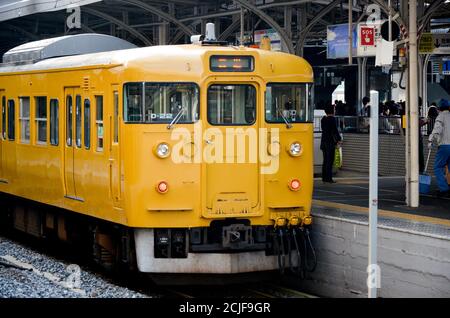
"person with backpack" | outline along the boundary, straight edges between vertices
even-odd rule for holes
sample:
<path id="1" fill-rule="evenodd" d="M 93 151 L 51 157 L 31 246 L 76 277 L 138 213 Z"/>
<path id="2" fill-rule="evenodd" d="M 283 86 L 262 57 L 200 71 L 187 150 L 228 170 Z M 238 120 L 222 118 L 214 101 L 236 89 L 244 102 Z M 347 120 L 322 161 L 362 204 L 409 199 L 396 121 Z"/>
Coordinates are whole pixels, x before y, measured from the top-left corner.
<path id="1" fill-rule="evenodd" d="M 436 119 L 434 127 L 429 139 L 428 147 L 431 149 L 434 143 L 438 145 L 434 166 L 434 171 L 437 181 L 439 189 L 437 193 L 437 197 L 450 197 L 450 188 L 447 182 L 445 168 L 450 165 L 450 119 L 449 104 L 447 100 L 443 100 L 439 103 L 440 108 L 440 112 Z"/>

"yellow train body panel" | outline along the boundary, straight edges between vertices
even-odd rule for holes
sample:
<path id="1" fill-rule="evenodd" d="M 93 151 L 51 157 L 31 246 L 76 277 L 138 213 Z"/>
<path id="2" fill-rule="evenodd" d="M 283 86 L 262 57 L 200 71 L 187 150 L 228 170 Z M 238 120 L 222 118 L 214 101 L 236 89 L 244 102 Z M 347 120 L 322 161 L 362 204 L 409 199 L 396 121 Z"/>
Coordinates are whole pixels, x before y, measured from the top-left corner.
<path id="1" fill-rule="evenodd" d="M 9 100 L 14 101 L 15 138 L 11 141 L 5 134 L 1 139 L 0 192 L 6 193 L 135 228 L 185 228 L 209 226 L 212 220 L 234 217 L 250 219 L 252 225 L 272 225 L 277 218 L 291 218 L 296 216 L 303 220 L 310 215 L 313 186 L 313 126 L 310 122 L 294 124 L 288 129 L 284 123 L 269 123 L 264 119 L 267 83 L 313 83 L 312 67 L 302 58 L 287 54 L 247 48 L 182 45 L 152 47 L 45 60 L 32 65 L 0 68 L 0 102 L 3 98 L 6 102 L 4 109 L 8 110 Z M 275 173 L 261 174 L 262 162 L 244 163 L 219 163 L 194 162 L 175 164 L 171 158 L 161 159 L 154 154 L 155 145 L 166 143 L 173 149 L 179 140 L 173 140 L 173 130 L 182 128 L 193 136 L 193 147 L 206 148 L 204 135 L 195 142 L 195 129 L 205 131 L 210 127 L 226 135 L 229 128 L 257 129 L 259 138 L 260 129 L 278 128 L 279 132 L 279 166 Z M 167 128 L 167 124 L 140 124 L 124 122 L 124 84 L 134 82 L 195 83 L 199 92 L 199 120 L 197 124 L 177 123 L 172 130 Z M 215 84 L 245 84 L 253 86 L 256 92 L 256 119 L 253 125 L 242 126 L 210 125 L 207 118 L 208 88 Z M 81 115 L 81 135 L 77 138 L 76 113 L 72 115 L 72 146 L 67 146 L 67 99 L 70 94 L 74 108 L 76 96 L 81 96 L 81 111 L 87 98 L 90 103 L 89 150 L 85 144 L 85 121 Z M 254 60 L 254 72 L 211 72 L 210 61 L 212 55 L 252 56 Z M 37 115 L 36 97 L 46 97 L 47 119 L 46 142 L 38 143 L 39 123 Z M 50 145 L 50 99 L 58 100 L 59 109 L 58 126 L 59 145 Z M 21 142 L 21 125 L 24 125 L 20 107 L 20 97 L 30 97 L 29 142 Z M 99 127 L 96 118 L 96 96 L 103 96 L 103 150 L 98 150 Z M 297 157 L 291 156 L 285 149 L 295 142 L 302 144 L 302 154 Z M 159 193 L 155 188 L 160 181 L 165 181 L 169 187 L 167 193 Z M 297 192 L 289 189 L 289 181 L 298 179 L 302 185 Z M 9 123 L 0 121 L 0 130 Z M 81 137 L 80 146 L 75 145 Z"/>

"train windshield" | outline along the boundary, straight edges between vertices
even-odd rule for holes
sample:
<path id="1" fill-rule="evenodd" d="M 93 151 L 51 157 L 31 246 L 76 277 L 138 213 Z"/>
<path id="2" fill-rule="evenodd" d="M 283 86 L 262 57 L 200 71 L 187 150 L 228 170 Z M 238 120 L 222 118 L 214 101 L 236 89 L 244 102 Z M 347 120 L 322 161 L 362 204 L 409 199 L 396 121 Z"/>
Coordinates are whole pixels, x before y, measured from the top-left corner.
<path id="1" fill-rule="evenodd" d="M 284 123 L 287 121 L 290 123 L 300 123 L 311 122 L 313 121 L 313 117 L 312 88 L 312 84 L 304 83 L 271 83 L 266 86 L 265 114 L 266 122 L 271 123 Z"/>
<path id="2" fill-rule="evenodd" d="M 124 87 L 124 117 L 126 122 L 139 123 L 170 123 L 180 111 L 182 113 L 181 117 L 177 123 L 192 123 L 198 120 L 199 114 L 199 90 L 197 85 L 192 83 L 163 83 L 141 82 L 139 83 L 127 83 Z"/>
<path id="3" fill-rule="evenodd" d="M 256 116 L 256 90 L 254 86 L 250 85 L 235 84 L 231 85 L 213 84 L 208 89 L 208 120 L 211 125 L 251 125 L 255 122 Z"/>

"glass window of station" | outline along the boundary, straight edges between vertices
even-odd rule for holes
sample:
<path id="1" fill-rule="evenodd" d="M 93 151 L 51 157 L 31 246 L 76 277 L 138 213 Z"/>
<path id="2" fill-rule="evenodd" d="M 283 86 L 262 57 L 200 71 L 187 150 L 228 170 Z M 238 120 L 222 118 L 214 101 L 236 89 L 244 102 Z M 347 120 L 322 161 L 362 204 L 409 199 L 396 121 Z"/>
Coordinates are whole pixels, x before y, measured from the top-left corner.
<path id="1" fill-rule="evenodd" d="M 267 123 L 285 123 L 286 120 L 291 123 L 299 123 L 312 122 L 313 120 L 314 109 L 312 99 L 312 84 L 306 83 L 271 83 L 266 86 L 265 107 L 265 118 Z"/>
<path id="2" fill-rule="evenodd" d="M 132 123 L 170 123 L 175 117 L 180 116 L 178 123 L 192 123 L 198 120 L 199 116 L 199 89 L 197 85 L 192 83 L 156 83 L 146 82 L 144 83 L 128 83 L 124 85 L 124 116 L 125 122 Z"/>

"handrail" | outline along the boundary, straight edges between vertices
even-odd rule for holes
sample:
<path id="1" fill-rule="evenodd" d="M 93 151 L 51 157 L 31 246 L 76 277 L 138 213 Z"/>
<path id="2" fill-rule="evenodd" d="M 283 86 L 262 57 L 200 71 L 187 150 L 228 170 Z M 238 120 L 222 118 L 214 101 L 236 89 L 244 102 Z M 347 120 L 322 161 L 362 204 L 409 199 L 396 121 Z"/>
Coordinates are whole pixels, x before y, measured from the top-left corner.
<path id="1" fill-rule="evenodd" d="M 368 134 L 370 130 L 370 117 L 360 116 L 335 116 L 338 124 L 338 127 L 341 133 L 364 133 Z M 403 116 L 379 116 L 379 134 L 402 135 L 404 134 L 403 123 Z M 421 126 L 421 132 L 423 136 L 431 134 L 434 126 L 435 118 L 428 118 L 428 122 Z M 314 133 L 321 133 L 321 117 L 314 117 Z"/>

